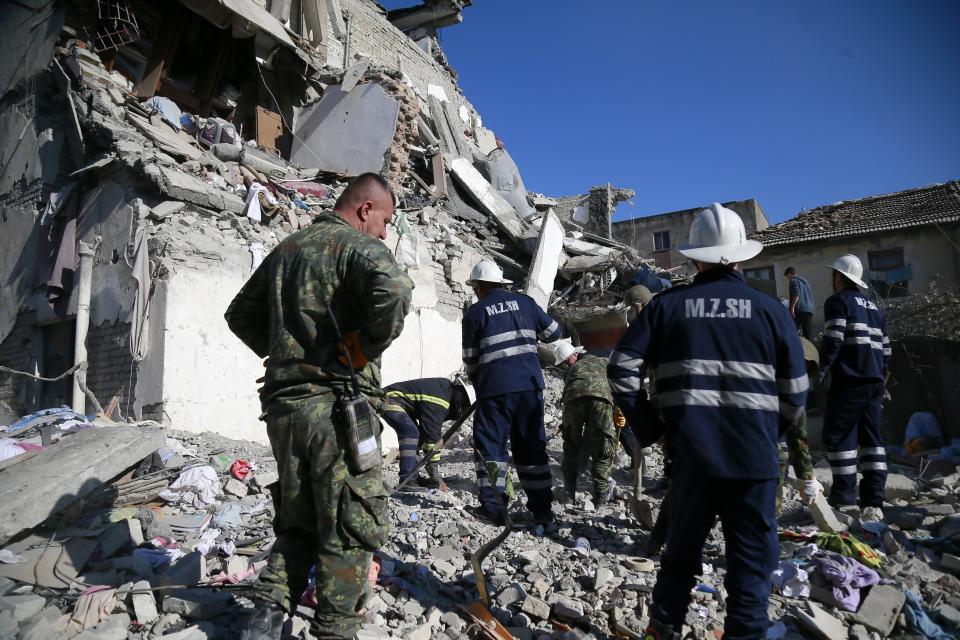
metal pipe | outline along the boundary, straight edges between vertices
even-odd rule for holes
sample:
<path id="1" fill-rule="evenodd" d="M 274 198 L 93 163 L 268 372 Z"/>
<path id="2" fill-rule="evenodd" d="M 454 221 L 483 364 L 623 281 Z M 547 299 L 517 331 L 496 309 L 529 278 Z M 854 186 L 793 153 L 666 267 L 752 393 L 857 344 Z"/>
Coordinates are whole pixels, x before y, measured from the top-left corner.
<path id="1" fill-rule="evenodd" d="M 87 359 L 86 339 L 89 326 L 93 260 L 95 253 L 94 247 L 81 241 L 79 245 L 80 262 L 79 268 L 78 302 L 76 319 L 74 353 L 74 363 L 85 363 Z M 87 366 L 81 366 L 73 375 L 72 409 L 79 413 L 85 413 L 86 398 L 83 388 L 86 382 Z"/>

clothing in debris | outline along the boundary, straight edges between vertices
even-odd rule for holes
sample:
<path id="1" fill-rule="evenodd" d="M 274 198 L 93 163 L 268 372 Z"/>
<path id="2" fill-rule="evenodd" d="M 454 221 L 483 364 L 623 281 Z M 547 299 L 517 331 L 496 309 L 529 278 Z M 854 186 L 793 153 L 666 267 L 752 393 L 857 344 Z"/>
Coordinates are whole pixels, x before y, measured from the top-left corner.
<path id="1" fill-rule="evenodd" d="M 777 447 L 781 428 L 794 424 L 801 414 L 809 385 L 800 341 L 788 312 L 774 299 L 749 287 L 737 269 L 718 267 L 697 274 L 692 285 L 674 288 L 658 295 L 640 313 L 616 346 L 607 369 L 614 400 L 631 424 L 643 425 L 652 413 L 642 383 L 648 368 L 654 371 L 657 397 L 666 425 L 666 441 L 672 453 L 670 519 L 666 548 L 654 592 L 652 618 L 681 629 L 701 564 L 702 546 L 718 515 L 722 523 L 728 557 L 726 638 L 763 638 L 768 625 L 767 608 L 771 574 L 778 562 L 775 511 L 778 472 Z"/>
<path id="2" fill-rule="evenodd" d="M 857 611 L 861 601 L 861 589 L 880 583 L 880 577 L 876 572 L 852 558 L 846 557 L 837 553 L 828 551 L 819 553 L 812 558 L 811 562 L 830 585 L 835 598 L 846 611 Z"/>
<path id="3" fill-rule="evenodd" d="M 336 213 L 324 213 L 311 226 L 286 238 L 271 252 L 234 299 L 225 315 L 231 330 L 261 357 L 269 356 L 261 396 L 273 453 L 278 465 L 279 489 L 276 493 L 275 545 L 254 589 L 257 596 L 292 612 L 306 584 L 309 566 L 317 564 L 317 605 L 314 636 L 351 637 L 362 625 L 361 609 L 369 590 L 367 575 L 373 552 L 385 542 L 387 531 L 386 497 L 379 464 L 361 473 L 349 467 L 339 441 L 345 441 L 346 417 L 334 411 L 336 396 L 350 380 L 350 370 L 338 361 L 337 338 L 330 316 L 330 308 L 342 333 L 357 332 L 360 352 L 371 362 L 358 372 L 363 392 L 381 398 L 378 358 L 401 332 L 410 303 L 413 284 L 397 265 L 385 244 L 354 229 Z"/>
<path id="4" fill-rule="evenodd" d="M 429 452 L 440 437 L 443 422 L 455 419 L 465 410 L 468 402 L 466 394 L 457 390 L 462 388 L 445 378 L 425 378 L 396 383 L 385 387 L 386 399 L 382 416 L 397 432 L 400 450 L 400 480 L 406 478 L 413 470 L 416 464 L 416 455 L 419 447 Z M 434 453 L 428 466 L 439 462 L 439 453 Z"/>
<path id="5" fill-rule="evenodd" d="M 566 370 L 564 383 L 562 431 L 563 451 L 561 466 L 565 486 L 575 490 L 578 473 L 578 462 L 581 451 L 585 449 L 591 460 L 590 472 L 594 496 L 603 499 L 608 492 L 613 459 L 616 451 L 617 431 L 614 423 L 612 399 L 606 377 L 607 358 L 581 353 L 575 363 Z"/>
<path id="6" fill-rule="evenodd" d="M 845 288 L 828 298 L 824 306 L 825 321 L 820 360 L 821 371 L 830 373 L 831 379 L 828 391 L 824 418 L 823 439 L 831 466 L 833 481 L 829 502 L 835 506 L 850 505 L 857 503 L 857 458 L 863 478 L 860 488 L 859 502 L 862 507 L 882 506 L 887 472 L 886 455 L 881 432 L 881 405 L 884 393 L 884 378 L 889 366 L 891 350 L 884 317 L 875 303 L 853 288 Z"/>
<path id="7" fill-rule="evenodd" d="M 474 384 L 478 399 L 474 423 L 474 455 L 482 508 L 495 520 L 502 519 L 502 507 L 506 504 L 507 442 L 509 438 L 520 482 L 528 497 L 528 506 L 537 518 L 550 518 L 552 503 L 551 479 L 543 419 L 543 375 L 537 355 L 537 340 L 551 342 L 561 337 L 562 332 L 558 322 L 547 315 L 530 297 L 495 287 L 467 311 L 463 320 L 462 343 L 464 364 Z"/>

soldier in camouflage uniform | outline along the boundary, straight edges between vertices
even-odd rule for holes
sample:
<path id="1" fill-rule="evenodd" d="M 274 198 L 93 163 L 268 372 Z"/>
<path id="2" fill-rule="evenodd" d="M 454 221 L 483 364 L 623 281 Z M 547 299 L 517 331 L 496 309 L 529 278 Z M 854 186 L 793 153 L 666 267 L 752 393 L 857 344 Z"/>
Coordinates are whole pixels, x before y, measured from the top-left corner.
<path id="1" fill-rule="evenodd" d="M 804 408 L 796 422 L 787 429 L 779 446 L 780 466 L 779 486 L 776 495 L 776 516 L 780 516 L 783 485 L 786 475 L 788 462 L 793 466 L 796 477 L 804 483 L 803 498 L 805 503 L 810 504 L 815 500 L 818 493 L 822 493 L 823 488 L 815 476 L 808 442 L 806 410 Z M 805 338 L 801 337 L 807 372 L 811 382 L 817 379 L 819 356 L 815 346 Z"/>
<path id="2" fill-rule="evenodd" d="M 261 400 L 269 437 L 280 476 L 274 495 L 276 542 L 253 590 L 259 607 L 242 638 L 248 640 L 279 639 L 285 612 L 293 613 L 307 584 L 309 568 L 316 563 L 317 606 L 313 628 L 316 638 L 351 638 L 361 627 L 360 611 L 369 591 L 367 575 L 373 552 L 385 543 L 387 532 L 387 495 L 382 482 L 380 464 L 358 474 L 350 468 L 345 450 L 344 419 L 338 414 L 336 400 L 351 380 L 346 355 L 350 354 L 364 393 L 373 404 L 382 402 L 378 359 L 400 332 L 409 307 L 413 285 L 383 242 L 394 211 L 394 195 L 388 183 L 376 174 L 362 174 L 347 186 L 331 212 L 321 214 L 311 226 L 285 239 L 271 252 L 234 299 L 225 315 L 231 330 L 260 357 L 267 357 Z M 327 301 L 344 336 L 339 343 L 329 315 Z"/>
<path id="3" fill-rule="evenodd" d="M 564 405 L 562 425 L 563 453 L 561 465 L 565 489 L 570 499 L 575 499 L 578 470 L 578 460 L 581 449 L 585 448 L 591 459 L 590 473 L 593 487 L 593 496 L 596 504 L 606 503 L 610 484 L 611 469 L 616 450 L 617 435 L 614 420 L 612 399 L 606 376 L 607 359 L 583 353 L 581 349 L 564 342 L 558 349 L 558 357 L 569 366 L 565 374 L 565 385 L 562 398 Z"/>

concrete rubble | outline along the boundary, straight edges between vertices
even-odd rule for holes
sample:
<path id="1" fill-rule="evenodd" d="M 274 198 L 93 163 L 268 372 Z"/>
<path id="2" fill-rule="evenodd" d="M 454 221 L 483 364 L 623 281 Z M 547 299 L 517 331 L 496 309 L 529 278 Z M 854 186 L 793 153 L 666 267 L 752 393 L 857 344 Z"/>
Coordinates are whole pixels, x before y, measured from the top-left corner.
<path id="1" fill-rule="evenodd" d="M 101 268 L 129 261 L 131 238 L 142 238 L 151 288 L 162 292 L 172 273 L 223 265 L 225 247 L 244 253 L 244 265 L 227 267 L 246 275 L 275 244 L 331 208 L 349 178 L 362 170 L 380 171 L 396 186 L 407 240 L 390 235 L 399 260 L 416 278 L 435 274 L 430 294 L 454 323 L 471 297 L 464 283 L 472 260 L 488 256 L 582 343 L 609 347 L 626 325 L 625 291 L 640 283 L 656 292 L 682 280 L 611 237 L 614 208 L 635 193 L 606 184 L 579 196 L 556 199 L 526 192 L 517 166 L 461 95 L 436 37 L 437 29 L 458 23 L 469 0 L 432 0 L 407 10 L 389 11 L 359 3 L 386 26 L 392 22 L 449 75 L 446 86 L 410 82 L 411 67 L 393 68 L 363 56 L 349 59 L 349 27 L 338 0 L 314 4 L 304 20 L 318 29 L 293 37 L 284 28 L 290 2 L 269 31 L 306 67 L 296 89 L 281 95 L 278 118 L 295 119 L 288 154 L 254 139 L 224 141 L 224 123 L 183 112 L 185 128 L 175 127 L 69 26 L 55 51 L 67 82 L 57 98 L 71 129 L 60 144 L 81 161 L 68 175 L 71 188 L 88 187 L 87 207 L 99 197 L 117 200 L 100 219 L 92 213 L 80 231 L 103 233 Z M 236 637 L 253 611 L 248 592 L 273 545 L 271 485 L 280 478 L 268 446 L 202 431 L 205 421 L 170 423 L 166 406 L 139 398 L 121 411 L 117 399 L 97 419 L 50 431 L 49 425 L 10 430 L 26 412 L 0 404 L 0 431 L 23 451 L 0 463 L 0 638 L 166 638 L 181 640 Z M 916 638 L 910 591 L 945 634 L 960 634 L 960 476 L 951 458 L 930 466 L 928 450 L 891 458 L 885 525 L 867 524 L 820 501 L 808 511 L 789 482 L 781 518 L 781 561 L 805 570 L 822 548 L 851 536 L 877 553 L 880 583 L 864 590 L 854 611 L 841 607 L 828 585 L 806 590 L 775 589 L 769 607 L 775 638 Z M 656 445 L 643 451 L 647 464 L 640 495 L 634 495 L 630 460 L 622 450 L 617 456 L 610 504 L 557 502 L 558 532 L 542 537 L 522 518 L 524 495 L 515 506 L 518 529 L 488 557 L 483 569 L 492 598 L 489 613 L 516 638 L 642 637 L 661 556 L 647 554 L 645 547 L 665 494 L 663 451 Z M 477 500 L 469 421 L 441 457 L 448 490 L 390 499 L 390 541 L 380 550 L 362 638 L 476 638 L 486 633 L 460 607 L 480 597 L 468 556 L 499 532 L 465 512 Z M 709 537 L 684 636 L 719 639 L 725 610 L 725 548 L 717 527 Z M 38 206 L 3 218 L 8 237 L 27 241 L 70 195 L 67 185 L 48 183 L 43 194 L 19 194 Z M 34 295 L 15 257 L 0 251 L 0 266 L 9 270 L 0 307 L 0 344 Z M 559 478 L 562 373 L 547 356 L 545 400 L 548 447 L 555 479 Z M 15 159 L 4 174 L 4 191 L 18 181 L 33 184 L 42 173 L 32 158 Z M 288 628 L 292 637 L 308 638 L 309 589 Z M 113 274 L 98 291 L 102 300 L 135 297 Z M 18 113 L 0 118 L 0 131 L 26 130 Z M 819 477 L 830 480 L 826 456 L 815 452 Z M 397 464 L 384 467 L 387 484 L 397 483 Z M 207 125 L 219 127 L 216 140 L 202 141 Z M 239 27 L 266 21 L 260 9 Z M 343 68 L 327 65 L 342 50 Z M 147 356 L 141 374 L 156 365 Z M 192 330 L 191 318 L 176 320 Z"/>

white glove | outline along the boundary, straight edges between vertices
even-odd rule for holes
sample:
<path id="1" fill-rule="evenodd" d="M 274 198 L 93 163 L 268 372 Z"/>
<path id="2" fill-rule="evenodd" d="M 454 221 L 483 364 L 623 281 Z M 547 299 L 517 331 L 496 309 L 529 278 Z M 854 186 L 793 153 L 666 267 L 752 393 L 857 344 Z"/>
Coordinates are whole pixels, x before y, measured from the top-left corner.
<path id="1" fill-rule="evenodd" d="M 818 495 L 824 493 L 824 488 L 817 478 L 806 480 L 804 480 L 803 496 L 804 502 L 808 505 L 812 505 L 816 500 Z"/>

